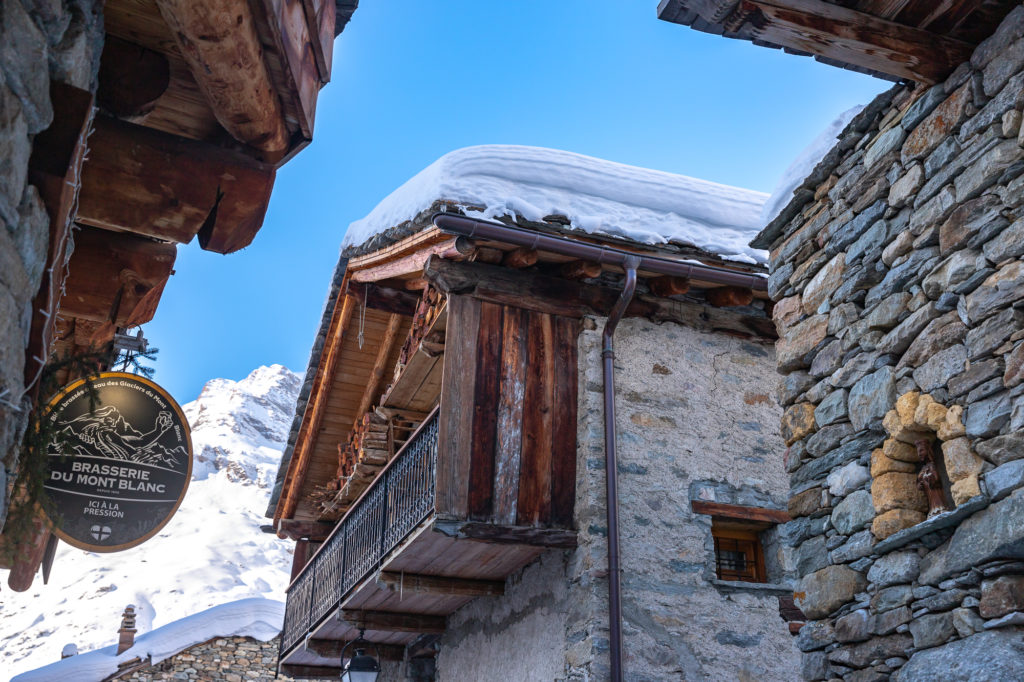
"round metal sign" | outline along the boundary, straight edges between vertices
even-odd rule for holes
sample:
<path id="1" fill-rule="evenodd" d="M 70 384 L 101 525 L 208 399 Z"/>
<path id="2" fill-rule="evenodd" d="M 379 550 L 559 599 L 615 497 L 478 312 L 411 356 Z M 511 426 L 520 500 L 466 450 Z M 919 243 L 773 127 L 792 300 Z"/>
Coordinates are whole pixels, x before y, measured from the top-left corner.
<path id="1" fill-rule="evenodd" d="M 192 451 L 189 426 L 179 406 L 169 394 L 152 381 L 133 374 L 107 371 L 90 380 L 99 399 L 92 411 L 85 378 L 66 386 L 50 401 L 43 418 L 55 434 L 48 447 L 49 473 L 45 487 L 52 509 L 56 535 L 72 546 L 95 552 L 112 552 L 134 547 L 152 537 L 170 520 L 185 495 L 191 477 Z"/>

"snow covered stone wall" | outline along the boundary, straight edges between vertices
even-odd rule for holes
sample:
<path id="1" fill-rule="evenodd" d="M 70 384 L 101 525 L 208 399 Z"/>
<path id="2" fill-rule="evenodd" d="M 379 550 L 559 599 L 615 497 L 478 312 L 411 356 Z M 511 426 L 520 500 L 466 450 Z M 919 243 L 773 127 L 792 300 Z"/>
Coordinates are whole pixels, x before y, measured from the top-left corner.
<path id="1" fill-rule="evenodd" d="M 616 339 L 621 546 L 625 663 L 627 680 L 730 680 L 789 681 L 798 678 L 799 653 L 781 613 L 778 596 L 792 593 L 793 557 L 785 542 L 769 533 L 766 561 L 773 586 L 724 585 L 716 580 L 710 517 L 692 512 L 691 500 L 784 509 L 788 485 L 782 463 L 783 444 L 772 428 L 780 413 L 770 396 L 776 379 L 772 346 L 666 323 L 661 325 L 632 317 L 621 322 Z M 504 597 L 478 599 L 451 616 L 440 646 L 437 677 L 441 680 L 600 680 L 608 678 L 607 566 L 600 332 L 604 319 L 587 319 L 580 338 L 578 454 L 575 518 L 580 544 L 574 551 L 552 552 L 508 580 Z"/>
<path id="2" fill-rule="evenodd" d="M 95 92 L 103 35 L 101 0 L 81 0 L 74 2 L 0 2 L 0 529 L 7 515 L 7 491 L 17 470 L 16 450 L 27 422 L 28 400 L 23 398 L 25 383 L 25 352 L 32 316 L 32 302 L 43 278 L 48 245 L 49 218 L 36 188 L 28 182 L 28 166 L 34 136 L 50 126 L 54 114 L 49 91 L 51 79 Z"/>
<path id="3" fill-rule="evenodd" d="M 801 538 L 799 603 L 812 621 L 799 634 L 805 680 L 993 680 L 1024 679 L 1024 361 L 1024 136 L 1021 125 L 1024 96 L 1024 7 L 1019 6 L 947 81 L 930 88 L 897 86 L 863 109 L 754 245 L 771 249 L 770 293 L 778 301 L 773 314 L 779 330 L 778 365 L 784 376 L 779 393 L 791 491 L 789 535 Z"/>

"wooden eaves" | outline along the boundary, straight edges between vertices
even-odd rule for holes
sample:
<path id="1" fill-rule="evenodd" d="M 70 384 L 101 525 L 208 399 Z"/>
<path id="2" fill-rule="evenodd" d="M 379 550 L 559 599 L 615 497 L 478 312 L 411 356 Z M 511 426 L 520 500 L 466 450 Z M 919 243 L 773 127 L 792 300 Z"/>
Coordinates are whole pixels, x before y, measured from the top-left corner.
<path id="1" fill-rule="evenodd" d="M 932 83 L 941 81 L 969 56 L 980 41 L 992 32 L 1009 11 L 1019 3 L 1006 0 L 952 0 L 945 2 L 879 2 L 875 0 L 855 0 L 841 3 L 822 0 L 661 0 L 657 16 L 663 20 L 688 26 L 700 31 L 750 41 L 760 46 L 782 49 L 793 54 L 814 56 L 818 61 L 887 79 Z"/>

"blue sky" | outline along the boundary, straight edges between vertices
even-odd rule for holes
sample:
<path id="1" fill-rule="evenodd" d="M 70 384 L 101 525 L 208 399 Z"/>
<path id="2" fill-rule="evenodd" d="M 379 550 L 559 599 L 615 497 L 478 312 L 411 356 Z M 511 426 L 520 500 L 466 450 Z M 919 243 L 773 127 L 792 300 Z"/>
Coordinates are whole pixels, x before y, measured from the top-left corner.
<path id="1" fill-rule="evenodd" d="M 194 399 L 209 378 L 241 379 L 259 365 L 277 363 L 304 372 L 341 239 L 348 224 L 366 214 L 386 195 L 444 153 L 467 145 L 497 143 L 546 146 L 768 192 L 791 161 L 839 112 L 868 101 L 889 83 L 740 41 L 726 39 L 655 19 L 657 0 L 433 0 L 364 0 L 335 45 L 332 81 L 320 93 L 313 143 L 279 171 L 265 224 L 250 247 L 229 257 L 201 251 L 196 243 L 179 247 L 177 262 L 154 321 L 144 327 L 147 338 L 160 349 L 155 378 L 182 403 Z"/>

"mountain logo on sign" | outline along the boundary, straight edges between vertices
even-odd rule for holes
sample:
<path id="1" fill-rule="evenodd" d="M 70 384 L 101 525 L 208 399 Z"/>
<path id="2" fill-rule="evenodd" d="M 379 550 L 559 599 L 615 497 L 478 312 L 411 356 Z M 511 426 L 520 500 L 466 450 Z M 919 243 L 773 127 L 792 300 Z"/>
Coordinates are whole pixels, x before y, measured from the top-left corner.
<path id="1" fill-rule="evenodd" d="M 184 445 L 170 449 L 158 442 L 161 436 L 174 425 L 170 411 L 161 411 L 156 417 L 154 427 L 144 434 L 129 425 L 114 405 L 106 405 L 93 412 L 58 424 L 58 432 L 69 439 L 75 454 L 81 456 L 103 456 L 108 458 L 148 464 L 160 464 L 172 466 L 181 462 L 189 455 Z"/>

